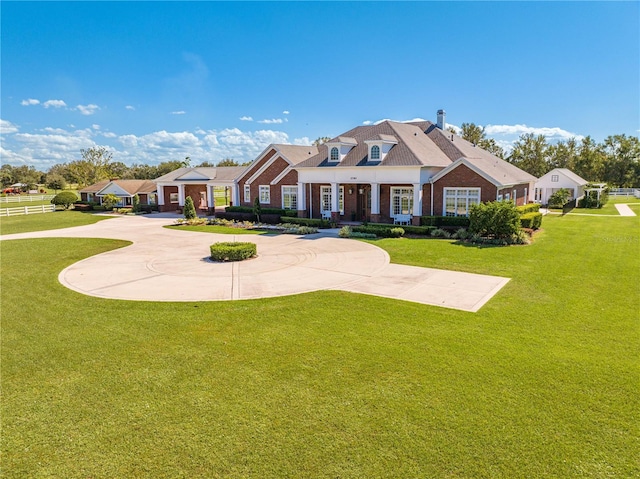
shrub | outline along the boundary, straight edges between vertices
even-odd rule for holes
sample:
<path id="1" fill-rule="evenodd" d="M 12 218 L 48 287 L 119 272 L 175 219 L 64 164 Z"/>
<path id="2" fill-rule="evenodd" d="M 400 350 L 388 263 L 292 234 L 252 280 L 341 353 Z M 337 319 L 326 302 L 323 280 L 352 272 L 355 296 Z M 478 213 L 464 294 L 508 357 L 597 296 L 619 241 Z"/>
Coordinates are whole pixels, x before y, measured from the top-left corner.
<path id="1" fill-rule="evenodd" d="M 132 199 L 132 209 L 134 213 L 136 213 L 140 211 L 140 200 L 138 194 L 135 194 Z"/>
<path id="2" fill-rule="evenodd" d="M 76 194 L 70 191 L 65 191 L 58 194 L 53 198 L 51 199 L 51 203 L 57 206 L 63 206 L 66 211 L 69 207 L 73 204 L 79 200 Z"/>
<path id="3" fill-rule="evenodd" d="M 257 252 L 256 244 L 248 242 L 218 242 L 210 246 L 211 260 L 216 261 L 241 261 L 256 256 Z"/>
<path id="4" fill-rule="evenodd" d="M 297 210 L 286 210 L 278 208 L 261 208 L 261 214 L 271 214 L 284 216 L 293 217 L 297 216 Z M 254 207 L 242 206 L 229 206 L 225 208 L 225 212 L 230 213 L 247 213 L 254 214 Z"/>
<path id="5" fill-rule="evenodd" d="M 102 197 L 102 203 L 104 207 L 108 210 L 111 210 L 114 206 L 120 202 L 120 198 L 116 195 L 112 193 L 110 193 Z"/>
<path id="6" fill-rule="evenodd" d="M 187 196 L 185 199 L 183 211 L 184 218 L 187 220 L 191 220 L 197 218 L 197 216 L 194 204 L 192 199 L 191 196 Z"/>
<path id="7" fill-rule="evenodd" d="M 81 211 L 92 211 L 94 206 L 90 204 L 85 202 L 77 202 L 75 203 L 74 204 L 74 210 Z"/>
<path id="8" fill-rule="evenodd" d="M 279 222 L 284 222 L 297 224 L 305 226 L 310 226 L 320 228 L 330 228 L 330 222 L 324 219 L 304 218 L 281 217 Z"/>
<path id="9" fill-rule="evenodd" d="M 394 227 L 389 227 L 390 225 L 382 226 L 384 225 L 370 225 L 364 226 L 356 226 L 352 228 L 353 232 L 374 234 L 378 237 L 387 237 L 391 238 L 403 236 L 405 232 L 404 228 Z"/>
<path id="10" fill-rule="evenodd" d="M 391 228 L 390 230 L 390 234 L 393 236 L 391 237 L 400 237 L 404 235 L 405 234 L 405 230 L 403 228 L 399 227 L 395 228 Z"/>
<path id="11" fill-rule="evenodd" d="M 375 239 L 377 238 L 375 234 L 369 233 L 352 232 L 350 237 L 353 238 L 371 239 Z"/>
<path id="12" fill-rule="evenodd" d="M 447 231 L 443 229 L 439 228 L 438 228 L 431 231 L 431 235 L 432 237 L 441 238 L 450 238 L 451 234 Z"/>
<path id="13" fill-rule="evenodd" d="M 348 238 L 351 236 L 352 232 L 350 226 L 345 226 L 341 228 L 338 234 L 339 237 L 344 238 Z"/>
<path id="14" fill-rule="evenodd" d="M 314 234 L 318 232 L 318 229 L 314 227 L 304 226 L 292 225 L 292 227 L 285 228 L 283 232 L 285 234 L 294 234 L 303 235 Z"/>
<path id="15" fill-rule="evenodd" d="M 515 205 L 509 201 L 495 201 L 471 205 L 469 233 L 473 234 L 477 234 L 483 237 L 502 239 L 510 238 L 515 235 L 520 231 L 520 216 L 517 211 Z"/>
<path id="16" fill-rule="evenodd" d="M 524 214 L 520 217 L 521 227 L 526 228 L 534 229 L 539 229 L 541 225 L 542 221 L 542 214 L 538 212 L 531 212 Z"/>
<path id="17" fill-rule="evenodd" d="M 470 219 L 468 217 L 462 216 L 455 217 L 451 216 L 422 216 L 420 219 L 420 226 L 429 226 L 438 228 L 449 227 L 468 227 L 470 223 Z"/>
<path id="18" fill-rule="evenodd" d="M 127 214 L 132 212 L 132 208 L 118 208 L 114 210 L 116 213 L 123 214 Z"/>
<path id="19" fill-rule="evenodd" d="M 540 205 L 535 203 L 530 203 L 528 204 L 515 207 L 519 214 L 523 215 L 529 213 L 534 212 L 538 212 L 540 208 Z"/>
<path id="20" fill-rule="evenodd" d="M 256 197 L 254 201 L 253 209 L 253 213 L 255 216 L 258 222 L 260 222 L 260 216 L 262 212 L 262 208 L 258 197 Z"/>
<path id="21" fill-rule="evenodd" d="M 206 225 L 207 223 L 207 219 L 205 218 L 201 218 L 195 217 L 197 218 L 189 219 L 179 219 L 175 220 L 175 225 L 186 225 L 193 226 Z"/>
<path id="22" fill-rule="evenodd" d="M 553 207 L 562 208 L 563 205 L 567 203 L 569 198 L 571 194 L 569 190 L 565 188 L 561 188 L 550 196 L 548 203 L 548 207 Z"/>
<path id="23" fill-rule="evenodd" d="M 468 238 L 469 234 L 467 230 L 463 228 L 459 228 L 454 234 L 450 236 L 455 239 L 464 240 Z"/>

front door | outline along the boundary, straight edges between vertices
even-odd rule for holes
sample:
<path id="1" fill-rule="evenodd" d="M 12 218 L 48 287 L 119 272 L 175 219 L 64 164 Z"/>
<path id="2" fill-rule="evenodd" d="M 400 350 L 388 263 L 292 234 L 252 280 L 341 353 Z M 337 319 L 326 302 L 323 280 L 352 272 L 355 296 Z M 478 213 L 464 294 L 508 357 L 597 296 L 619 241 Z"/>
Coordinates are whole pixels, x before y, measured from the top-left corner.
<path id="1" fill-rule="evenodd" d="M 362 184 L 357 186 L 357 206 L 358 216 L 356 219 L 359 221 L 370 221 L 371 207 L 371 186 Z"/>
<path id="2" fill-rule="evenodd" d="M 199 209 L 207 209 L 207 202 L 206 193 L 205 191 L 201 191 L 200 194 L 200 198 Z"/>

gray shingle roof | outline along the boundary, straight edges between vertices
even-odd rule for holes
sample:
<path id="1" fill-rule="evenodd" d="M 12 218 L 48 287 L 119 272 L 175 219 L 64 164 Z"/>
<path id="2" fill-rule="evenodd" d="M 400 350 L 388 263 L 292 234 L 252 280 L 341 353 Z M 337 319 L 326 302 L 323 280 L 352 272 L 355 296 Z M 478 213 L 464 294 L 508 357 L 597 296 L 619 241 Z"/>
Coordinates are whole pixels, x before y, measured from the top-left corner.
<path id="1" fill-rule="evenodd" d="M 202 176 L 202 181 L 214 180 L 225 181 L 232 181 L 241 175 L 246 168 L 246 166 L 228 166 L 226 167 L 183 167 L 172 171 L 154 180 L 156 182 L 168 182 L 173 181 L 183 176 L 187 176 L 190 172 L 195 176 Z M 199 180 L 191 180 L 195 182 Z"/>
<path id="2" fill-rule="evenodd" d="M 155 192 L 157 188 L 155 183 L 150 180 L 126 179 L 120 179 L 116 180 L 104 180 L 86 187 L 79 191 L 81 193 L 96 193 L 105 188 L 108 184 L 113 183 L 117 185 L 124 190 L 133 196 L 134 195 L 140 193 L 150 193 Z"/>
<path id="3" fill-rule="evenodd" d="M 285 144 L 274 144 L 273 146 L 280 152 L 281 156 L 284 156 L 292 165 L 296 165 L 303 161 L 304 161 L 318 153 L 318 148 L 314 146 L 305 146 Z"/>

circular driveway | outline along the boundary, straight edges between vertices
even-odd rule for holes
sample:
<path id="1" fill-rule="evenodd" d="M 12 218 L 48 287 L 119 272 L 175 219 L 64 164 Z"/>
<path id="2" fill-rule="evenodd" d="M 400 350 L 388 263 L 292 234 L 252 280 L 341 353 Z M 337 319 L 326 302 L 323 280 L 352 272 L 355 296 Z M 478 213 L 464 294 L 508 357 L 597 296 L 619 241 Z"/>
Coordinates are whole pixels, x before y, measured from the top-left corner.
<path id="1" fill-rule="evenodd" d="M 131 245 L 91 257 L 69 266 L 59 274 L 59 280 L 65 286 L 82 294 L 111 299 L 161 301 L 199 301 L 252 299 L 288 295 L 321 290 L 340 290 L 380 296 L 470 311 L 476 311 L 508 282 L 506 278 L 392 264 L 386 251 L 368 243 L 338 238 L 336 229 L 305 236 L 287 235 L 234 235 L 196 232 L 162 227 L 174 223 L 176 216 L 151 215 L 117 217 L 86 226 L 2 236 L 2 240 L 51 237 L 111 238 L 132 241 Z M 210 244 L 218 241 L 248 241 L 257 244 L 258 257 L 241 262 L 215 263 L 208 260 Z"/>

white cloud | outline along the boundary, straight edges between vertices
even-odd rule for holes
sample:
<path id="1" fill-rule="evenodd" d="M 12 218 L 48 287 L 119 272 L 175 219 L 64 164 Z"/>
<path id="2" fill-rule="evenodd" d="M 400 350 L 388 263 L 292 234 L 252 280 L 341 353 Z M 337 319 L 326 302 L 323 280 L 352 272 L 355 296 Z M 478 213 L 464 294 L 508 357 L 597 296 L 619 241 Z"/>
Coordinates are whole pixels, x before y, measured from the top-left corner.
<path id="1" fill-rule="evenodd" d="M 97 110 L 101 110 L 99 106 L 94 104 L 90 104 L 88 105 L 78 105 L 77 104 L 76 109 L 80 111 L 81 114 L 86 116 L 93 115 Z"/>
<path id="2" fill-rule="evenodd" d="M 291 114 L 290 113 L 290 111 L 286 110 L 285 109 L 282 113 L 282 114 L 287 115 Z"/>
<path id="3" fill-rule="evenodd" d="M 100 125 L 96 124 L 92 124 L 92 128 L 95 130 L 100 130 Z"/>
<path id="4" fill-rule="evenodd" d="M 367 120 L 363 122 L 363 125 L 368 126 L 373 124 L 373 122 L 369 120 Z"/>
<path id="5" fill-rule="evenodd" d="M 42 104 L 44 108 L 51 108 L 49 107 L 58 108 L 67 107 L 66 103 L 62 100 L 48 100 Z"/>
<path id="6" fill-rule="evenodd" d="M 258 123 L 265 124 L 282 124 L 285 120 L 277 118 L 278 119 L 267 119 L 259 120 Z"/>
<path id="7" fill-rule="evenodd" d="M 131 105 L 127 105 L 126 104 L 125 109 L 133 111 L 137 109 L 133 106 Z"/>
<path id="8" fill-rule="evenodd" d="M 244 121 L 253 121 L 253 118 L 250 116 L 243 116 L 239 118 L 239 120 Z"/>
<path id="9" fill-rule="evenodd" d="M 101 134 L 106 138 L 117 138 L 117 135 L 115 133 L 111 132 L 105 132 Z"/>
<path id="10" fill-rule="evenodd" d="M 170 113 L 173 115 L 182 115 L 186 114 L 186 111 L 181 110 L 179 111 L 174 111 Z"/>
<path id="11" fill-rule="evenodd" d="M 40 102 L 38 99 L 34 99 L 28 98 L 30 99 L 23 100 L 21 101 L 21 105 L 25 106 L 36 105 L 40 104 Z"/>
<path id="12" fill-rule="evenodd" d="M 309 137 L 303 137 L 299 138 L 295 138 L 293 141 L 294 146 L 295 145 L 298 145 L 307 146 L 312 144 L 312 142 Z"/>
<path id="13" fill-rule="evenodd" d="M 0 119 L 0 134 L 11 134 L 19 132 L 19 128 L 15 125 L 9 121 Z"/>
<path id="14" fill-rule="evenodd" d="M 582 139 L 583 136 L 568 131 L 558 127 L 530 127 L 524 124 L 518 124 L 514 125 L 486 125 L 485 130 L 486 134 L 490 136 L 509 135 L 515 135 L 519 136 L 523 134 L 528 134 L 543 135 L 549 139 L 565 140 L 571 138 Z"/>

